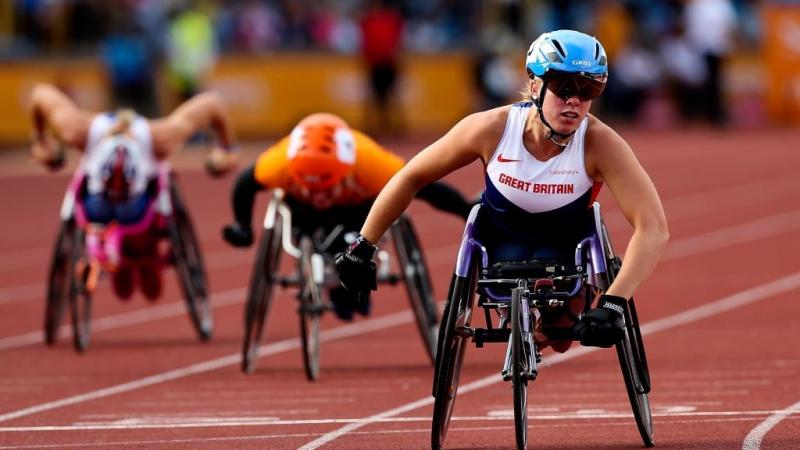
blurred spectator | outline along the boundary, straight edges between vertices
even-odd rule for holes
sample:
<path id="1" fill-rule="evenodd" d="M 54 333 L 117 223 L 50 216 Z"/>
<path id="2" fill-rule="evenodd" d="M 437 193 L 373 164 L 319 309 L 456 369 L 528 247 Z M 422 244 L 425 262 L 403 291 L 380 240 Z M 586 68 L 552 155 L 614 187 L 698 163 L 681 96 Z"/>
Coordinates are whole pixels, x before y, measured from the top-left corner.
<path id="1" fill-rule="evenodd" d="M 620 49 L 616 59 L 610 61 L 609 78 L 604 100 L 604 104 L 610 104 L 621 117 L 628 119 L 639 119 L 643 107 L 651 97 L 661 81 L 661 74 L 662 70 L 659 58 L 653 47 L 653 43 L 646 40 L 640 35 L 634 34 L 625 46 Z"/>
<path id="2" fill-rule="evenodd" d="M 116 10 L 110 20 L 112 31 L 104 40 L 101 50 L 101 57 L 110 81 L 114 102 L 113 109 L 130 108 L 148 116 L 156 115 L 155 88 L 156 57 L 155 50 L 149 47 L 149 43 L 143 31 L 136 22 L 130 20 L 130 16 L 133 11 L 128 8 L 123 7 Z"/>
<path id="3" fill-rule="evenodd" d="M 402 126 L 402 113 L 393 107 L 395 90 L 399 72 L 401 43 L 404 24 L 403 18 L 398 10 L 389 6 L 389 2 L 385 0 L 374 0 L 367 11 L 361 19 L 362 41 L 362 55 L 368 75 L 371 91 L 371 102 L 368 109 L 365 123 L 368 130 L 375 134 L 396 132 Z"/>
<path id="4" fill-rule="evenodd" d="M 729 0 L 689 0 L 685 6 L 684 17 L 687 37 L 696 50 L 705 58 L 707 74 L 703 88 L 705 95 L 704 101 L 706 117 L 715 124 L 722 124 L 726 122 L 728 116 L 724 103 L 722 92 L 722 67 L 724 59 L 732 51 L 734 34 L 737 23 L 736 11 Z"/>
<path id="5" fill-rule="evenodd" d="M 706 80 L 708 80 L 708 71 L 706 61 L 696 48 L 691 44 L 685 34 L 681 24 L 677 24 L 671 33 L 660 44 L 660 56 L 670 91 L 677 104 L 679 110 L 683 119 L 693 119 L 703 115 L 705 96 L 704 92 Z"/>
<path id="6" fill-rule="evenodd" d="M 209 6 L 208 2 L 202 0 L 189 7 L 181 9 L 169 25 L 167 53 L 167 62 L 171 85 L 179 96 L 178 101 L 182 102 L 190 98 L 199 91 L 207 75 L 213 67 L 217 58 L 216 40 L 212 20 L 206 11 Z"/>

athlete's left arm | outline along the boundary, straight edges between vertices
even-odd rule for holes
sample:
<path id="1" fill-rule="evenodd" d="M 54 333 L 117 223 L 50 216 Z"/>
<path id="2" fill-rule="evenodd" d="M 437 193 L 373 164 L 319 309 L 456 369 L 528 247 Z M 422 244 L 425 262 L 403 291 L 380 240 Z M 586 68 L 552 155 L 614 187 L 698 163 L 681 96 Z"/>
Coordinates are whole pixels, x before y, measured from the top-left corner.
<path id="1" fill-rule="evenodd" d="M 628 244 L 622 269 L 606 294 L 630 298 L 639 285 L 647 278 L 654 269 L 669 238 L 667 222 L 659 196 L 652 181 L 625 140 L 609 127 L 596 119 L 592 118 L 593 123 L 586 137 L 586 149 L 587 167 L 595 180 L 604 182 L 608 186 L 619 205 L 623 214 L 634 228 L 634 232 Z"/>
<path id="2" fill-rule="evenodd" d="M 193 134 L 201 130 L 211 128 L 216 134 L 216 145 L 209 157 L 207 165 L 211 171 L 225 172 L 233 168 L 238 160 L 238 155 L 232 151 L 236 149 L 236 138 L 229 113 L 220 94 L 209 92 L 205 92 L 191 98 L 182 104 L 168 116 L 151 122 L 154 153 L 161 159 L 166 159 L 173 153 L 180 150 Z"/>

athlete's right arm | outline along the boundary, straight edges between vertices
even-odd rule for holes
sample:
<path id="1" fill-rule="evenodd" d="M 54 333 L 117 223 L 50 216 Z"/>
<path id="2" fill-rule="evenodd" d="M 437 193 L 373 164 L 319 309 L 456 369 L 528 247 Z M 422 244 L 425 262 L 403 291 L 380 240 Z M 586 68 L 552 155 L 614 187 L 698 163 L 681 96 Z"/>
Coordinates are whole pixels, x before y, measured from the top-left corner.
<path id="1" fill-rule="evenodd" d="M 60 149 L 59 145 L 48 136 L 48 131 L 52 132 L 54 136 L 61 144 L 81 150 L 85 147 L 92 119 L 97 113 L 84 110 L 77 107 L 72 100 L 52 85 L 48 84 L 37 84 L 31 92 L 29 103 L 29 109 L 33 125 L 32 142 L 32 156 L 39 162 L 45 164 L 51 164 Z"/>
<path id="2" fill-rule="evenodd" d="M 361 235 L 370 242 L 376 242 L 407 207 L 419 189 L 480 158 L 486 158 L 492 141 L 495 145 L 500 135 L 497 131 L 497 121 L 498 109 L 473 114 L 461 120 L 449 132 L 411 159 L 387 184 L 377 197 L 361 230 Z"/>

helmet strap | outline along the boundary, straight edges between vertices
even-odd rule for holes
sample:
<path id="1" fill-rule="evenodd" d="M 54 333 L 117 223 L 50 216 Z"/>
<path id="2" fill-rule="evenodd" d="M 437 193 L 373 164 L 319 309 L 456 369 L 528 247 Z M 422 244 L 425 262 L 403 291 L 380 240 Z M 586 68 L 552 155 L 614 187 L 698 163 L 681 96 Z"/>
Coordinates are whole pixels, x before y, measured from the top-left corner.
<path id="1" fill-rule="evenodd" d="M 538 98 L 533 98 L 532 101 L 537 109 L 539 117 L 543 124 L 547 127 L 548 132 L 547 138 L 560 148 L 565 149 L 568 144 L 568 140 L 577 130 L 577 129 L 569 133 L 561 133 L 555 130 L 544 117 L 543 110 L 544 97 L 547 91 L 547 79 L 542 78 L 543 82 Z"/>

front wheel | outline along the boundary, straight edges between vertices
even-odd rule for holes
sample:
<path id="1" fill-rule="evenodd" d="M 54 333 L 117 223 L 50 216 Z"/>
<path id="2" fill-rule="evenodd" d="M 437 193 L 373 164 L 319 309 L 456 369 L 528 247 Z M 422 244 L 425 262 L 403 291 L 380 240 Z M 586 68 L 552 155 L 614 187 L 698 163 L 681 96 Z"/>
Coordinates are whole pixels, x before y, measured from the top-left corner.
<path id="1" fill-rule="evenodd" d="M 521 305 L 522 297 L 519 287 L 512 290 L 511 319 L 511 332 L 510 336 L 511 342 L 512 377 L 515 432 L 517 449 L 524 450 L 527 446 L 527 387 L 529 368 L 528 369 L 529 354 L 526 350 L 525 345 L 523 321 L 526 319 L 522 316 Z"/>
<path id="2" fill-rule="evenodd" d="M 256 258 L 250 278 L 244 321 L 245 328 L 242 352 L 242 363 L 241 368 L 243 372 L 250 373 L 254 371 L 260 343 L 272 299 L 274 285 L 280 260 L 282 231 L 280 215 L 275 215 L 274 227 L 263 229 L 260 239 Z"/>
<path id="3" fill-rule="evenodd" d="M 300 265 L 301 284 L 299 312 L 304 366 L 307 379 L 313 382 L 319 375 L 319 339 L 320 319 L 324 309 L 324 303 L 322 297 L 322 289 L 315 276 L 315 261 L 322 256 L 315 253 L 313 243 L 310 237 L 304 235 L 300 241 L 300 248 L 301 252 Z"/>
<path id="4" fill-rule="evenodd" d="M 46 301 L 44 331 L 46 344 L 53 345 L 58 337 L 58 331 L 70 297 L 71 280 L 74 272 L 73 257 L 76 245 L 80 245 L 77 234 L 78 230 L 74 218 L 61 221 L 57 236 L 48 276 L 47 294 Z"/>
<path id="5" fill-rule="evenodd" d="M 417 327 L 422 338 L 425 349 L 432 363 L 435 363 L 438 337 L 439 321 L 437 317 L 432 285 L 426 261 L 422 252 L 422 248 L 413 226 L 407 217 L 401 216 L 393 225 L 391 230 L 394 243 L 412 310 L 415 316 Z"/>
<path id="6" fill-rule="evenodd" d="M 200 339 L 207 342 L 213 334 L 213 314 L 208 296 L 207 277 L 199 243 L 188 212 L 181 198 L 174 179 L 170 188 L 173 206 L 173 213 L 169 227 L 169 233 L 176 270 L 192 323 Z"/>

